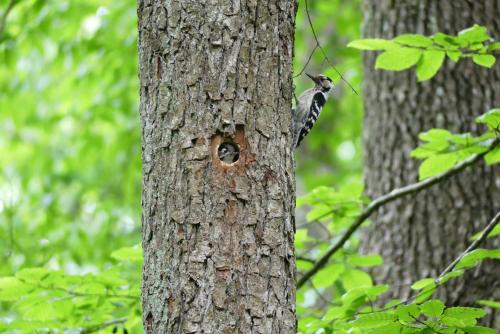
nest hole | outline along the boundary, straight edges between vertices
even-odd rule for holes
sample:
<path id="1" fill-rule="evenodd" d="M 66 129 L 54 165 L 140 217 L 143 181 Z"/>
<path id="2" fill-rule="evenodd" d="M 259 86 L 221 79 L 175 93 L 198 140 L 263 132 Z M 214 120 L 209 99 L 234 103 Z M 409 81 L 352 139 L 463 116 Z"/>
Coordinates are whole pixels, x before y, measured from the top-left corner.
<path id="1" fill-rule="evenodd" d="M 217 149 L 218 157 L 221 161 L 227 164 L 231 164 L 235 163 L 239 160 L 240 156 L 240 150 L 239 145 L 231 141 L 226 140 L 219 145 Z"/>

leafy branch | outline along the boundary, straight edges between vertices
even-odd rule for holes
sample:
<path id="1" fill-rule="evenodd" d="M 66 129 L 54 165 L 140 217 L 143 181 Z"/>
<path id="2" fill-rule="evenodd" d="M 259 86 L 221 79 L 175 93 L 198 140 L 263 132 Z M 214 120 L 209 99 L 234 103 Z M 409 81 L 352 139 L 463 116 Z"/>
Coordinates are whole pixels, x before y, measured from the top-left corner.
<path id="1" fill-rule="evenodd" d="M 473 165 L 480 161 L 483 157 L 495 149 L 500 142 L 500 138 L 495 138 L 491 143 L 487 149 L 480 153 L 475 154 L 466 159 L 444 172 L 416 183 L 401 188 L 395 189 L 389 193 L 378 198 L 371 202 L 357 217 L 354 221 L 343 234 L 340 239 L 325 252 L 315 263 L 312 268 L 305 273 L 298 281 L 297 288 L 301 288 L 311 277 L 328 264 L 329 259 L 338 251 L 343 248 L 344 245 L 363 223 L 368 218 L 377 210 L 381 207 L 387 204 L 407 195 L 419 192 L 445 180 L 459 173 L 468 167 Z"/>
<path id="2" fill-rule="evenodd" d="M 452 272 L 463 259 L 473 251 L 477 249 L 481 243 L 485 241 L 486 239 L 499 223 L 500 221 L 500 210 L 483 230 L 478 238 L 474 242 L 470 244 L 468 248 L 461 254 L 440 274 L 436 280 L 436 283 L 439 283 L 448 273 Z"/>
<path id="3" fill-rule="evenodd" d="M 432 36 L 425 36 L 417 34 L 407 34 L 398 36 L 391 40 L 374 38 L 370 39 L 362 39 L 353 41 L 347 45 L 355 49 L 373 51 L 380 50 L 384 51 L 376 59 L 375 68 L 393 71 L 401 71 L 416 65 L 416 73 L 419 81 L 427 80 L 435 76 L 443 64 L 445 56 L 457 63 L 462 58 L 472 58 L 472 61 L 478 65 L 489 68 L 495 64 L 496 60 L 494 53 L 500 50 L 500 42 L 496 42 L 489 36 L 486 27 L 475 25 L 473 27 L 463 30 L 455 36 L 439 33 Z"/>

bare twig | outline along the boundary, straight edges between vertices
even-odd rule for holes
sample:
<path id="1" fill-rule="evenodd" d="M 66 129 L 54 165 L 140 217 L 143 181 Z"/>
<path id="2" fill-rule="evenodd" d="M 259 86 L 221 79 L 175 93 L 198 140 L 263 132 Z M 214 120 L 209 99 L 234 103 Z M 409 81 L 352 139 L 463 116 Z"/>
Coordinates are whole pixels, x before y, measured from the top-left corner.
<path id="1" fill-rule="evenodd" d="M 3 34 L 5 29 L 7 18 L 10 13 L 14 7 L 18 0 L 10 0 L 10 1 L 1 18 L 0 19 L 0 40 L 3 36 Z"/>
<path id="2" fill-rule="evenodd" d="M 447 274 L 453 270 L 456 266 L 463 258 L 465 256 L 474 250 L 478 248 L 478 247 L 487 237 L 500 221 L 500 210 L 496 215 L 488 224 L 482 232 L 478 239 L 471 243 L 467 249 L 461 254 L 441 273 L 436 280 L 436 283 L 439 283 L 442 278 Z"/>
<path id="3" fill-rule="evenodd" d="M 311 30 L 312 33 L 317 45 L 311 54 L 310 57 L 312 57 L 312 55 L 316 49 L 317 48 L 319 48 L 322 53 L 324 58 L 328 63 L 330 67 L 332 67 L 339 76 L 343 82 L 344 81 L 347 84 L 356 95 L 359 95 L 355 88 L 345 79 L 341 72 L 337 70 L 337 69 L 329 59 L 325 51 L 321 45 L 318 38 L 311 19 L 308 6 L 308 0 L 304 0 L 305 2 L 305 6 L 306 14 Z M 304 66 L 304 69 L 300 72 L 302 73 L 305 68 Z"/>
<path id="4" fill-rule="evenodd" d="M 296 78 L 303 74 L 312 58 L 312 57 L 319 46 L 320 45 L 316 44 L 313 49 L 310 53 L 307 60 L 305 64 L 299 73 L 292 77 L 295 78 Z"/>
<path id="5" fill-rule="evenodd" d="M 115 325 L 124 323 L 129 319 L 125 317 L 123 318 L 119 318 L 115 319 L 105 322 L 101 323 L 100 325 L 92 326 L 81 329 L 81 333 L 85 333 L 86 334 L 94 332 L 96 332 L 107 327 Z"/>
<path id="6" fill-rule="evenodd" d="M 495 148 L 500 141 L 497 137 L 493 142 L 488 149 L 481 153 L 476 154 L 454 166 L 450 169 L 442 173 L 435 176 L 399 189 L 395 189 L 389 193 L 377 198 L 366 207 L 349 227 L 338 241 L 328 249 L 322 257 L 318 259 L 314 266 L 300 278 L 297 284 L 297 288 L 301 288 L 308 280 L 327 264 L 330 257 L 340 250 L 353 234 L 371 214 L 384 205 L 402 197 L 406 195 L 415 193 L 441 182 L 473 165 L 482 159 L 482 157 Z"/>

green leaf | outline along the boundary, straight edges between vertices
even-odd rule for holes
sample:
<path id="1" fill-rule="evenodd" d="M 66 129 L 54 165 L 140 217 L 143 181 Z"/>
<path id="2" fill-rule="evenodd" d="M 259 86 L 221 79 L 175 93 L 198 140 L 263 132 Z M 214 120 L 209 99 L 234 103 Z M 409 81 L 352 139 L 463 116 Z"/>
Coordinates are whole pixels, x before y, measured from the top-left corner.
<path id="1" fill-rule="evenodd" d="M 450 307 L 452 308 L 447 308 L 444 312 L 444 316 L 452 317 L 460 319 L 465 318 L 470 318 L 475 319 L 483 317 L 487 313 L 482 309 L 478 308 L 466 307 Z"/>
<path id="2" fill-rule="evenodd" d="M 58 318 L 59 314 L 52 304 L 47 302 L 45 303 L 40 303 L 27 310 L 23 314 L 23 318 L 33 320 L 43 321 L 50 320 L 54 320 Z"/>
<path id="3" fill-rule="evenodd" d="M 379 313 L 375 313 L 357 316 L 359 317 L 351 323 L 354 326 L 365 329 L 376 328 L 390 324 L 395 322 L 397 318 L 396 315 L 388 312 L 383 312 Z"/>
<path id="4" fill-rule="evenodd" d="M 426 50 L 423 54 L 420 60 L 417 65 L 416 72 L 418 81 L 422 81 L 427 80 L 435 76 L 441 67 L 443 63 L 445 56 L 445 51 L 430 50 Z"/>
<path id="5" fill-rule="evenodd" d="M 401 48 L 394 49 L 386 51 L 378 56 L 375 64 L 375 68 L 395 71 L 399 71 L 407 69 L 416 64 L 420 59 L 422 55 L 422 51 L 418 49 L 401 47 Z"/>
<path id="6" fill-rule="evenodd" d="M 419 134 L 419 139 L 423 140 L 424 141 L 430 141 L 428 142 L 435 141 L 446 141 L 452 137 L 453 135 L 450 131 L 445 129 L 434 128 Z"/>
<path id="7" fill-rule="evenodd" d="M 381 39 L 358 39 L 360 40 L 355 40 L 350 42 L 347 46 L 348 47 L 355 48 L 361 50 L 386 50 L 396 48 L 398 47 L 398 45 L 389 40 Z"/>
<path id="8" fill-rule="evenodd" d="M 459 44 L 457 37 L 456 37 L 442 33 L 437 33 L 431 37 L 434 42 L 440 45 L 447 47 L 447 49 L 453 48 L 453 46 L 456 50 L 458 44 Z"/>
<path id="9" fill-rule="evenodd" d="M 450 153 L 448 154 L 443 154 L 432 156 L 423 161 L 419 169 L 419 176 L 421 180 L 437 175 L 446 171 L 453 167 L 460 160 L 460 156 L 455 153 Z"/>
<path id="10" fill-rule="evenodd" d="M 43 268 L 26 268 L 21 270 L 16 273 L 16 277 L 21 280 L 28 283 L 38 283 L 45 278 L 50 274 L 50 270 Z"/>
<path id="11" fill-rule="evenodd" d="M 476 54 L 478 55 L 473 55 L 472 58 L 473 62 L 477 64 L 478 65 L 485 67 L 490 68 L 495 64 L 496 59 L 493 55 L 483 54 Z"/>
<path id="12" fill-rule="evenodd" d="M 493 229 L 488 235 L 487 238 L 493 237 L 499 235 L 500 233 L 500 225 L 496 225 Z M 471 237 L 471 240 L 476 240 L 480 237 L 483 232 L 482 231 L 475 234 Z"/>
<path id="13" fill-rule="evenodd" d="M 479 326 L 469 326 L 464 328 L 463 329 L 469 334 L 497 334 L 497 332 L 495 329 Z"/>
<path id="14" fill-rule="evenodd" d="M 344 272 L 341 277 L 344 288 L 348 290 L 359 287 L 372 287 L 373 283 L 370 275 L 363 271 L 355 269 L 351 269 Z"/>
<path id="15" fill-rule="evenodd" d="M 383 259 L 381 256 L 377 255 L 362 255 L 356 254 L 348 257 L 347 262 L 354 266 L 367 267 L 369 267 L 378 266 L 383 264 Z"/>
<path id="16" fill-rule="evenodd" d="M 411 304 L 407 305 L 402 305 L 397 307 L 396 310 L 396 314 L 401 322 L 406 323 L 410 323 L 414 322 L 416 317 L 417 318 L 420 314 L 420 310 L 418 306 L 414 304 Z"/>
<path id="17" fill-rule="evenodd" d="M 417 34 L 405 34 L 397 37 L 393 39 L 393 41 L 398 43 L 410 46 L 421 47 L 428 47 L 432 45 L 433 45 L 433 41 L 429 38 L 425 36 Z"/>
<path id="18" fill-rule="evenodd" d="M 500 163 L 500 147 L 498 147 L 487 153 L 485 157 L 484 157 L 487 164 L 487 165 L 491 165 L 495 164 Z M 499 234 L 500 233 L 496 233 L 495 235 Z M 490 236 L 492 236 L 491 233 Z"/>
<path id="19" fill-rule="evenodd" d="M 345 310 L 343 307 L 339 307 L 333 306 L 334 307 L 329 307 L 324 317 L 323 316 L 323 320 L 328 321 L 332 321 L 332 320 L 340 318 L 345 317 Z"/>
<path id="20" fill-rule="evenodd" d="M 402 326 L 398 323 L 390 323 L 382 326 L 378 327 L 373 330 L 368 330 L 364 333 L 362 334 L 382 334 L 380 333 L 387 334 L 400 334 L 401 332 Z"/>
<path id="21" fill-rule="evenodd" d="M 474 25 L 473 27 L 463 30 L 459 32 L 458 37 L 459 41 L 464 41 L 470 44 L 474 43 L 481 42 L 488 40 L 489 38 L 486 27 L 485 27 L 478 25 Z"/>
<path id="22" fill-rule="evenodd" d="M 438 317 L 442 314 L 445 307 L 444 303 L 442 301 L 434 299 L 435 300 L 430 300 L 419 306 L 423 314 L 429 317 Z"/>
<path id="23" fill-rule="evenodd" d="M 366 291 L 370 289 L 371 288 L 365 287 L 357 287 L 359 288 L 355 288 L 351 289 L 344 294 L 343 294 L 341 298 L 342 302 L 345 307 L 350 307 L 354 304 L 355 305 L 359 303 L 363 303 L 366 299 Z"/>
<path id="24" fill-rule="evenodd" d="M 377 285 L 367 290 L 366 293 L 370 300 L 372 300 L 382 294 L 386 292 L 389 288 L 389 286 L 387 285 Z"/>
<path id="25" fill-rule="evenodd" d="M 424 278 L 412 284 L 411 287 L 414 290 L 420 290 L 428 287 L 435 286 L 435 279 L 431 278 Z"/>
<path id="26" fill-rule="evenodd" d="M 476 118 L 476 123 L 483 123 L 487 125 L 489 129 L 497 129 L 500 125 L 500 108 L 496 108 L 490 110 L 482 115 Z"/>
<path id="27" fill-rule="evenodd" d="M 315 275 L 314 275 L 312 279 L 313 285 L 317 288 L 325 288 L 333 285 L 335 282 L 345 270 L 344 264 L 340 263 L 335 263 L 327 265 L 327 267 L 321 270 Z"/>
<path id="28" fill-rule="evenodd" d="M 114 259 L 121 261 L 140 262 L 144 261 L 143 260 L 142 248 L 138 245 L 131 247 L 127 247 L 121 248 L 113 252 L 111 255 Z"/>
<path id="29" fill-rule="evenodd" d="M 458 62 L 462 54 L 460 51 L 446 51 L 446 54 L 452 61 L 457 62 Z"/>
<path id="30" fill-rule="evenodd" d="M 469 253 L 464 256 L 455 267 L 457 269 L 464 269 L 472 267 L 478 264 L 482 260 L 488 258 L 496 259 L 500 259 L 500 249 L 477 249 Z"/>
<path id="31" fill-rule="evenodd" d="M 33 287 L 24 283 L 15 277 L 0 277 L 0 301 L 8 301 L 15 300 L 21 297 L 25 296 L 26 293 L 33 289 Z"/>
<path id="32" fill-rule="evenodd" d="M 490 44 L 489 44 L 488 48 L 488 52 L 496 51 L 500 50 L 500 42 L 495 42 Z"/>
<path id="33" fill-rule="evenodd" d="M 431 298 L 436 290 L 436 286 L 431 286 L 433 287 L 427 287 L 419 292 L 415 300 L 416 303 L 422 303 Z"/>
<path id="34" fill-rule="evenodd" d="M 465 271 L 463 270 L 454 270 L 445 275 L 439 280 L 439 284 L 442 284 L 453 278 L 455 278 L 463 275 Z"/>
<path id="35" fill-rule="evenodd" d="M 486 306 L 493 308 L 499 308 L 500 310 L 500 301 L 486 300 L 480 300 L 476 302 L 478 303 L 478 304 Z"/>

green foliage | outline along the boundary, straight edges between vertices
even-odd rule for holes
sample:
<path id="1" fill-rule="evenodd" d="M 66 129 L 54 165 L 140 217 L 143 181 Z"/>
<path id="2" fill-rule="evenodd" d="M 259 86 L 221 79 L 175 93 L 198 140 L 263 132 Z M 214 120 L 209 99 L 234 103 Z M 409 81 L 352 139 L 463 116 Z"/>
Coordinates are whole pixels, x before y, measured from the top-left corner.
<path id="1" fill-rule="evenodd" d="M 375 66 L 377 68 L 388 70 L 397 71 L 407 69 L 411 67 L 417 63 L 420 59 L 422 55 L 422 51 L 418 49 L 402 47 L 401 48 L 393 49 L 384 52 L 380 55 L 377 58 Z"/>
<path id="2" fill-rule="evenodd" d="M 498 225 L 494 227 L 492 231 L 488 234 L 488 238 L 493 237 L 500 235 L 500 225 Z M 479 232 L 471 237 L 471 240 L 475 240 L 479 238 L 482 233 L 483 232 Z"/>
<path id="3" fill-rule="evenodd" d="M 496 139 L 498 128 L 500 124 L 500 109 L 493 109 L 476 119 L 476 123 L 483 123 L 488 125 L 488 131 L 480 136 L 474 136 L 468 133 L 462 134 L 454 134 L 447 130 L 443 129 L 432 129 L 426 132 L 420 134 L 419 138 L 425 142 L 411 152 L 411 156 L 423 160 L 419 170 L 419 178 L 423 179 L 431 177 L 446 171 L 454 166 L 458 163 L 467 159 L 474 155 L 486 152 Z M 485 161 L 489 164 L 499 163 L 500 148 L 497 147 L 485 155 Z"/>
<path id="4" fill-rule="evenodd" d="M 376 51 L 377 50 L 385 50 L 376 58 L 375 68 L 394 71 L 404 70 L 416 65 L 416 72 L 418 81 L 423 81 L 428 80 L 435 76 L 443 64 L 446 55 L 452 61 L 457 62 L 462 58 L 472 58 L 473 62 L 481 66 L 489 68 L 495 64 L 496 59 L 493 53 L 499 49 L 500 47 L 498 42 L 493 42 L 489 36 L 485 27 L 477 25 L 459 32 L 457 36 L 452 36 L 441 33 L 438 33 L 432 36 L 425 36 L 417 34 L 407 34 L 398 36 L 391 40 L 377 39 L 363 39 L 350 42 L 347 46 L 355 49 Z"/>
<path id="5" fill-rule="evenodd" d="M 432 298 L 437 288 L 452 279 L 460 278 L 465 271 L 478 265 L 484 259 L 500 259 L 500 249 L 477 249 L 465 254 L 449 272 L 439 277 L 428 277 L 415 282 L 410 286 L 414 293 L 405 301 L 394 301 L 382 308 L 372 306 L 377 297 L 386 292 L 390 287 L 386 286 L 374 286 L 370 275 L 363 271 L 364 268 L 383 264 L 383 259 L 376 255 L 357 255 L 357 235 L 355 234 L 346 245 L 331 257 L 329 263 L 312 278 L 308 289 L 299 289 L 297 296 L 300 333 L 494 333 L 493 329 L 477 326 L 477 320 L 487 314 L 482 309 L 463 307 L 447 307 L 442 301 Z M 296 248 L 299 271 L 311 270 L 311 261 L 315 261 L 329 245 L 316 236 L 318 228 L 337 236 L 342 235 L 350 226 L 368 202 L 362 195 L 362 186 L 351 184 L 336 189 L 324 186 L 316 188 L 308 194 L 297 199 L 298 208 L 309 207 L 308 224 L 298 227 Z M 480 136 L 473 136 L 469 134 L 454 134 L 444 129 L 432 129 L 419 135 L 424 143 L 412 152 L 413 156 L 424 161 L 420 169 L 421 178 L 431 177 L 448 170 L 461 161 L 479 153 L 485 154 L 497 140 L 498 120 L 498 109 L 494 109 L 477 118 L 477 123 L 486 125 L 486 132 Z M 478 301 L 482 306 L 497 307 L 497 301 Z M 325 303 L 325 297 L 327 303 L 325 312 L 316 309 L 318 303 Z M 495 229 L 489 235 L 498 233 Z"/>
<path id="6" fill-rule="evenodd" d="M 142 332 L 142 324 L 140 306 L 140 266 L 134 266 L 136 274 L 132 277 L 123 277 L 124 263 L 97 274 L 88 273 L 77 275 L 69 275 L 61 271 L 38 268 L 28 268 L 18 271 L 15 276 L 0 278 L 0 301 L 9 302 L 11 306 L 10 311 L 16 318 L 12 321 L 0 322 L 0 332 L 5 331 L 10 332 L 15 330 L 28 333 L 36 330 L 57 329 L 66 331 L 75 330 L 82 332 L 89 332 L 102 328 L 111 331 L 113 326 L 101 326 L 111 322 L 116 326 L 126 328 L 131 333 Z"/>
<path id="7" fill-rule="evenodd" d="M 140 239 L 140 138 L 139 131 L 135 1 L 24 0 L 17 3 L 9 17 L 4 35 L 0 42 L 0 110 L 8 112 L 0 113 L 0 241 L 0 303 L 0 332 L 14 333 L 53 332 L 112 332 L 115 325 L 132 333 L 142 333 L 139 293 L 142 250 L 136 245 Z M 484 259 L 498 257 L 496 250 L 479 250 L 463 257 L 459 267 L 440 279 L 426 278 L 413 284 L 414 298 L 393 301 L 381 309 L 371 305 L 391 287 L 374 284 L 366 269 L 383 264 L 383 259 L 376 254 L 360 255 L 357 234 L 312 278 L 312 283 L 297 292 L 297 313 L 301 333 L 495 333 L 490 329 L 477 326 L 477 321 L 485 312 L 471 308 L 448 308 L 439 300 L 431 299 L 437 286 L 461 275 Z M 299 189 L 306 194 L 297 200 L 299 210 L 308 212 L 296 234 L 297 265 L 299 273 L 310 269 L 312 264 L 350 225 L 369 201 L 362 196 L 363 189 L 360 184 L 362 107 L 360 98 L 345 87 L 336 71 L 316 51 L 306 72 L 327 74 L 336 81 L 335 94 L 299 153 L 298 170 Z M 437 73 L 446 56 L 455 62 L 469 56 L 477 65 L 493 66 L 492 53 L 500 49 L 500 43 L 490 41 L 484 28 L 477 26 L 453 36 L 438 33 L 433 36 L 401 35 L 392 40 L 360 39 L 361 1 L 317 0 L 309 2 L 310 11 L 329 58 L 357 89 L 361 82 L 361 56 L 355 49 L 384 51 L 376 61 L 380 69 L 400 70 L 415 66 L 419 80 L 428 80 Z M 433 176 L 474 153 L 482 152 L 497 130 L 500 117 L 497 108 L 477 119 L 490 130 L 484 136 L 456 135 L 444 130 L 432 130 L 420 137 L 426 143 L 416 150 L 415 156 L 428 162 L 424 175 Z M 297 14 L 295 73 L 299 73 L 309 57 L 312 37 L 304 11 Z M 495 149 L 484 158 L 490 163 L 500 162 L 500 149 Z M 309 79 L 296 78 L 297 92 L 310 87 Z M 498 308 L 499 301 L 483 300 L 477 304 Z M 349 39 L 351 48 L 341 48 Z M 335 189 L 324 184 L 336 184 Z"/>
<path id="8" fill-rule="evenodd" d="M 140 243 L 140 200 L 141 188 L 140 131 L 138 111 L 137 44 L 136 1 L 89 0 L 85 1 L 67 0 L 50 1 L 24 0 L 16 3 L 6 22 L 5 32 L 0 41 L 0 275 L 0 332 L 17 333 L 32 333 L 41 328 L 70 332 L 114 319 L 127 318 L 126 326 L 130 333 L 142 333 L 137 297 L 139 293 L 140 266 L 133 263 L 116 264 L 111 254 L 115 249 Z M 129 294 L 135 298 L 116 297 L 112 294 Z M 7 1 L 0 1 L 0 14 L 5 8 Z M 111 332 L 112 326 L 102 331 Z"/>

